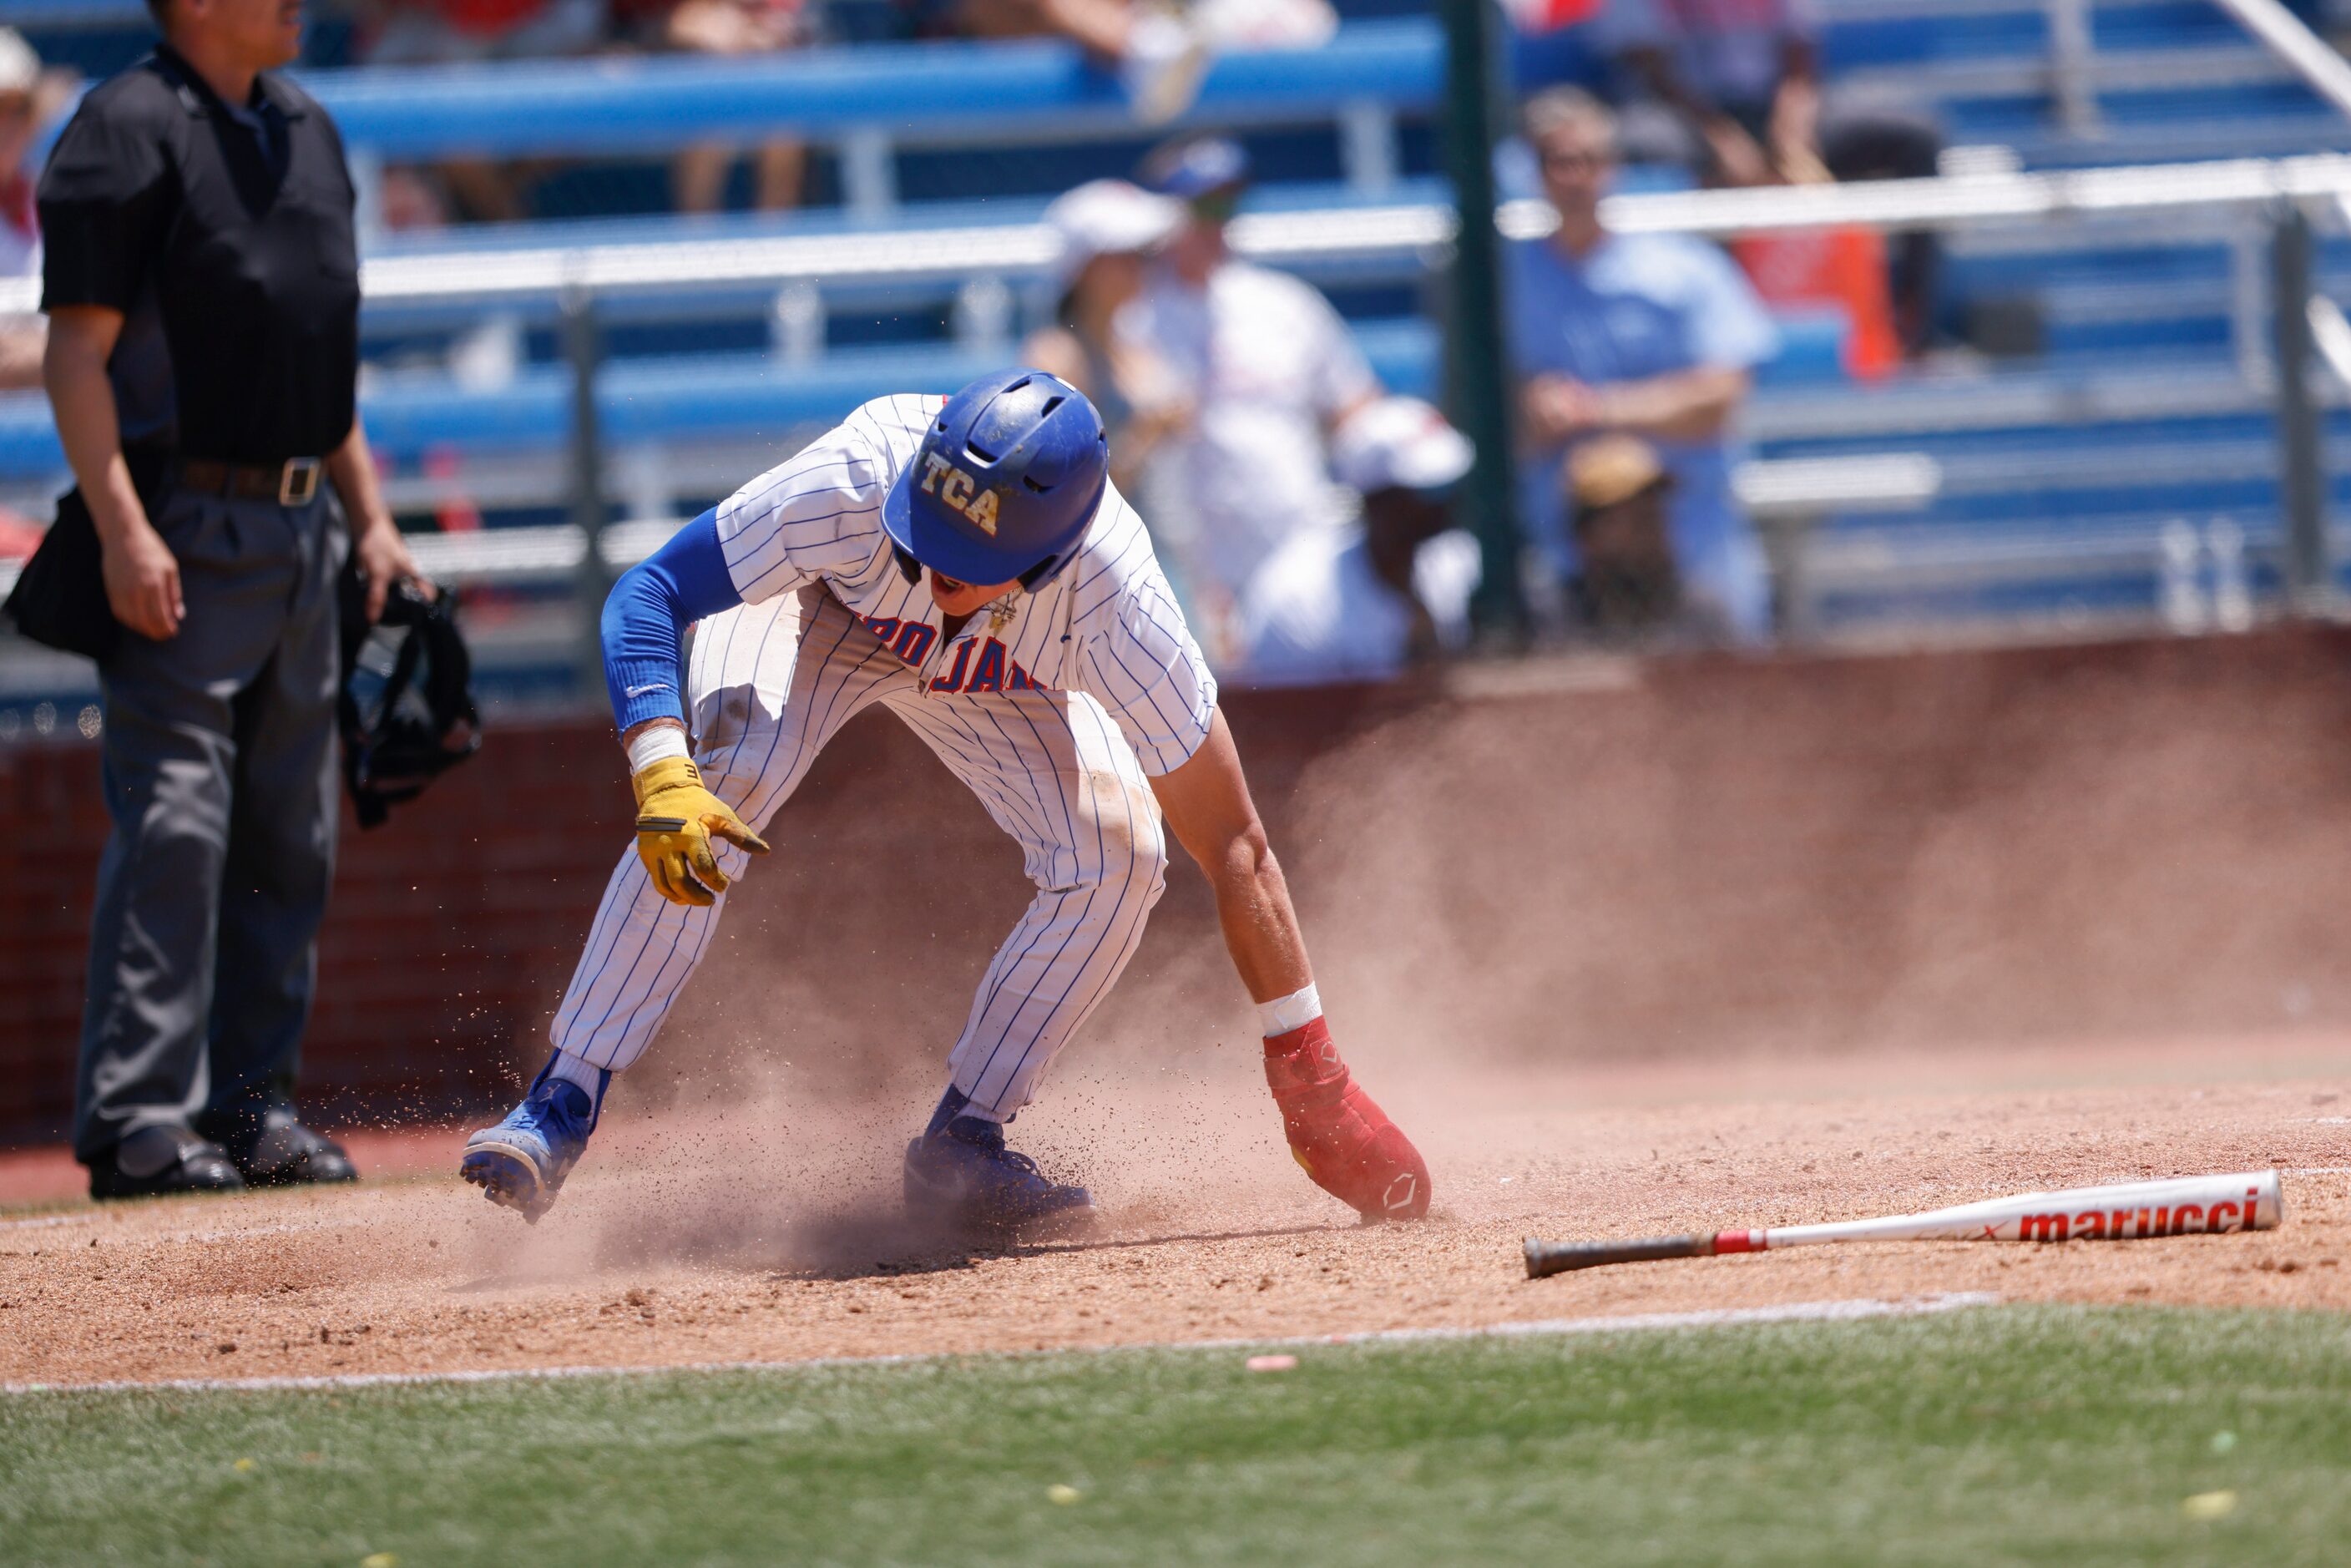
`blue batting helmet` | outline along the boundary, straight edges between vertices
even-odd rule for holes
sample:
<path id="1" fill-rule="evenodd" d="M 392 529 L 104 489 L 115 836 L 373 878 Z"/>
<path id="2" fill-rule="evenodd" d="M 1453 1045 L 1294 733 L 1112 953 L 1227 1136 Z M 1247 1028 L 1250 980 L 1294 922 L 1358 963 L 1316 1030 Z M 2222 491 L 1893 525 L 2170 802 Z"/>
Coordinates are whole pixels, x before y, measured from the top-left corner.
<path id="1" fill-rule="evenodd" d="M 1040 371 L 1019 369 L 980 378 L 952 395 L 926 430 L 908 466 L 898 476 L 882 505 L 883 528 L 900 550 L 942 575 L 977 585 L 1018 580 L 1033 589 L 1066 565 L 1096 514 L 1106 487 L 1107 442 L 1101 417 L 1086 397 L 1071 385 Z"/>

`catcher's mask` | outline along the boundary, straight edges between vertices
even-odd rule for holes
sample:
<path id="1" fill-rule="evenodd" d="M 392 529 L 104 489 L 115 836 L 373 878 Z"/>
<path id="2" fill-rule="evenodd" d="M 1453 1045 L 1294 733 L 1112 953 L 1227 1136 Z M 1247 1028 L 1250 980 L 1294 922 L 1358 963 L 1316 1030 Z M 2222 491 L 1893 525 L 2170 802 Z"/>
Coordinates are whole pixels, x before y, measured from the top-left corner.
<path id="1" fill-rule="evenodd" d="M 438 773 L 474 754 L 480 745 L 480 719 L 471 686 L 470 656 L 444 595 L 436 601 L 410 580 L 398 580 L 388 592 L 381 620 L 371 626 L 365 617 L 366 578 L 354 560 L 340 582 L 342 680 L 337 706 L 346 781 L 361 828 L 373 828 L 386 820 L 391 805 L 414 799 Z"/>

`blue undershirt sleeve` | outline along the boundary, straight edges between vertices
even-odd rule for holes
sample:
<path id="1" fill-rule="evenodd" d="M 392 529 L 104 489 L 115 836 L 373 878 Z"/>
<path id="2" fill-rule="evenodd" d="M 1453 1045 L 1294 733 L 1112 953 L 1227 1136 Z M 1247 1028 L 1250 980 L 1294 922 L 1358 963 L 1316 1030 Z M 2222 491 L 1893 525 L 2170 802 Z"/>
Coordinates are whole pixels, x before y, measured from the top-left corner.
<path id="1" fill-rule="evenodd" d="M 655 717 L 685 718 L 682 647 L 686 625 L 744 602 L 730 573 L 717 534 L 716 509 L 705 512 L 673 536 L 659 550 L 620 576 L 601 612 L 601 634 L 611 704 L 621 732 Z"/>

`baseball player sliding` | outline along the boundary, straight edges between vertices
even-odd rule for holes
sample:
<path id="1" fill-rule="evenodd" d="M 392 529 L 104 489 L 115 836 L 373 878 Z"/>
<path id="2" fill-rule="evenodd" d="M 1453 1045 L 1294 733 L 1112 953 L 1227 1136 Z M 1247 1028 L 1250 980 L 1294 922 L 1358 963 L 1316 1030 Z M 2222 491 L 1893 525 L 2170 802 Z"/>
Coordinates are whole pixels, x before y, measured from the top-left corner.
<path id="1" fill-rule="evenodd" d="M 759 835 L 834 731 L 874 703 L 898 715 L 1022 846 L 1037 895 L 988 967 L 949 1063 L 950 1085 L 904 1158 L 905 1199 L 915 1215 L 965 1228 L 998 1230 L 1091 1220 L 1092 1197 L 1008 1148 L 1004 1130 L 1130 959 L 1165 883 L 1165 822 L 1211 879 L 1228 949 L 1261 1019 L 1267 1074 L 1293 1155 L 1318 1185 L 1369 1218 L 1422 1217 L 1431 1199 L 1427 1169 L 1413 1145 L 1350 1076 L 1325 1020 L 1295 915 L 1199 651 L 1169 591 L 1139 516 L 1107 481 L 1104 428 L 1087 398 L 1054 376 L 1020 369 L 979 380 L 952 396 L 883 397 L 697 519 L 618 581 L 601 618 L 608 682 L 639 805 L 635 847 L 615 868 L 552 1030 L 555 1051 L 510 1115 L 469 1137 L 460 1170 L 492 1200 L 538 1218 L 584 1151 L 611 1076 L 638 1060 L 711 942 L 728 888 L 768 847 Z M 700 622 L 688 666 L 681 638 Z"/>

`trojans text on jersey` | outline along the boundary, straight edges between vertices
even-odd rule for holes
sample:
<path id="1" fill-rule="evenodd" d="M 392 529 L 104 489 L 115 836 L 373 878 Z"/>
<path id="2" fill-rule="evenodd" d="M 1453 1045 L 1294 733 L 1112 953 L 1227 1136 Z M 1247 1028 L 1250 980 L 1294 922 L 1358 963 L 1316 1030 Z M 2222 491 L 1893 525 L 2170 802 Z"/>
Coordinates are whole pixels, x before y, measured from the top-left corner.
<path id="1" fill-rule="evenodd" d="M 926 688 L 932 692 L 973 694 L 1046 688 L 1008 655 L 1006 646 L 994 636 L 965 639 L 956 645 L 951 667 L 933 678 Z M 930 651 L 938 629 L 922 621 L 875 616 L 864 618 L 864 624 L 906 664 L 919 666 Z"/>

